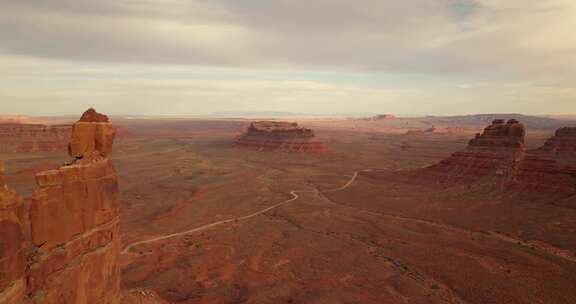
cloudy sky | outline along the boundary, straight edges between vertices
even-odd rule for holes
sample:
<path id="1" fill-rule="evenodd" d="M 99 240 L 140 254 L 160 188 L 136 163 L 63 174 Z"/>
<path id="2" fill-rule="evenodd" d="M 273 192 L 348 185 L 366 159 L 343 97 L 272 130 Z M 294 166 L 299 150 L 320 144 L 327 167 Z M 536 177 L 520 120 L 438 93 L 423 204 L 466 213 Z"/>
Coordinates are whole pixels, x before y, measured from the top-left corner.
<path id="1" fill-rule="evenodd" d="M 151 0 L 0 0 L 0 113 L 16 113 L 36 115 L 57 114 L 76 114 L 91 105 L 108 114 L 201 114 L 236 111 L 276 111 L 318 113 L 343 113 L 366 112 L 413 115 L 515 112 L 530 114 L 576 114 L 576 0 Z"/>

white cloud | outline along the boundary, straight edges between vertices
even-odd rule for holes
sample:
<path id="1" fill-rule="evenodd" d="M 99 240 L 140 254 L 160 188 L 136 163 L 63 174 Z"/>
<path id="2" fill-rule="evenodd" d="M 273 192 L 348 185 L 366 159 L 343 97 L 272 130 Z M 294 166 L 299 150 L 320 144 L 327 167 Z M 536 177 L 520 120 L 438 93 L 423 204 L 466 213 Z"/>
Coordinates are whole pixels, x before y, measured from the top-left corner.
<path id="1" fill-rule="evenodd" d="M 26 106 L 50 97 L 63 106 L 56 111 L 67 111 L 64 106 L 92 96 L 111 99 L 110 105 L 122 104 L 122 111 L 155 110 L 154 99 L 173 100 L 174 109 L 206 112 L 228 107 L 290 109 L 302 106 L 316 112 L 334 108 L 344 111 L 357 109 L 389 112 L 442 111 L 446 112 L 483 111 L 496 107 L 518 112 L 546 110 L 550 103 L 556 103 L 561 111 L 576 111 L 576 107 L 566 101 L 574 97 L 573 83 L 576 79 L 576 36 L 571 33 L 576 26 L 576 2 L 569 0 L 413 0 L 395 1 L 373 0 L 324 0 L 304 1 L 282 0 L 216 0 L 212 1 L 192 0 L 0 0 L 0 82 L 0 102 L 4 109 L 26 111 Z M 363 73 L 377 77 L 381 74 L 407 75 L 401 85 L 380 87 L 381 82 L 364 83 L 360 80 L 341 83 L 319 77 L 307 77 L 306 70 L 346 74 Z M 427 83 L 423 80 L 411 82 L 411 75 L 427 75 L 445 80 L 440 84 Z M 273 75 L 279 71 L 285 76 L 271 81 L 265 74 Z M 205 101 L 205 106 L 189 101 L 195 98 Z M 23 101 L 18 105 L 7 104 L 12 100 Z M 145 107 L 135 106 L 138 102 L 149 104 Z M 214 76 L 222 71 L 223 79 Z M 493 100 L 508 100 L 507 104 Z"/>

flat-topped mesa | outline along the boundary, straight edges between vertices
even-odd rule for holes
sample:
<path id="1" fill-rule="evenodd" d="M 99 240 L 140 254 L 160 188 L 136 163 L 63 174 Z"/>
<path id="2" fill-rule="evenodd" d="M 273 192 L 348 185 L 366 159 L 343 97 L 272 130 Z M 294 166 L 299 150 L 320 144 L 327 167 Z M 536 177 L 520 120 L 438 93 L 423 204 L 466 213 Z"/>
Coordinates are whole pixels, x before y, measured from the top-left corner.
<path id="1" fill-rule="evenodd" d="M 72 163 L 53 170 L 37 174 L 36 179 L 39 187 L 32 196 L 30 206 L 31 241 L 35 254 L 27 268 L 26 279 L 28 296 L 38 304 L 118 304 L 121 298 L 120 289 L 119 257 L 120 253 L 119 224 L 119 208 L 117 175 L 108 157 L 111 153 L 115 130 L 105 117 L 90 109 L 73 127 L 69 152 L 75 159 Z"/>
<path id="2" fill-rule="evenodd" d="M 380 114 L 378 115 L 377 115 L 365 118 L 361 118 L 361 120 L 375 121 L 382 120 L 393 120 L 398 118 L 394 115 L 388 114 Z"/>
<path id="3" fill-rule="evenodd" d="M 258 150 L 277 150 L 289 152 L 304 152 L 323 153 L 328 150 L 321 142 L 315 139 L 315 133 L 309 128 L 299 127 L 297 123 L 291 122 L 265 121 L 258 121 L 250 124 L 245 133 L 240 136 L 236 142 L 236 146 L 244 148 L 250 148 Z"/>
<path id="4" fill-rule="evenodd" d="M 25 280 L 25 271 L 26 267 L 25 262 L 25 221 L 24 206 L 22 201 L 18 195 L 4 184 L 3 180 L 4 166 L 0 160 L 0 303 L 5 304 L 20 304 L 25 303 L 24 300 L 26 289 Z"/>
<path id="5" fill-rule="evenodd" d="M 116 130 L 111 124 L 107 116 L 99 113 L 92 109 L 88 109 L 82 116 L 79 121 L 74 124 L 72 128 L 72 135 L 69 147 L 69 155 L 78 160 L 88 161 L 109 156 L 112 151 L 112 146 L 116 132 Z"/>
<path id="6" fill-rule="evenodd" d="M 251 135 L 276 136 L 279 137 L 298 137 L 311 138 L 315 136 L 312 130 L 307 128 L 299 127 L 297 123 L 293 122 L 286 122 L 264 121 L 258 122 L 252 122 L 248 128 L 248 133 Z"/>
<path id="7" fill-rule="evenodd" d="M 554 136 L 548 139 L 543 146 L 537 149 L 538 152 L 552 153 L 557 154 L 562 154 L 571 155 L 576 154 L 576 127 L 564 127 L 556 131 Z"/>

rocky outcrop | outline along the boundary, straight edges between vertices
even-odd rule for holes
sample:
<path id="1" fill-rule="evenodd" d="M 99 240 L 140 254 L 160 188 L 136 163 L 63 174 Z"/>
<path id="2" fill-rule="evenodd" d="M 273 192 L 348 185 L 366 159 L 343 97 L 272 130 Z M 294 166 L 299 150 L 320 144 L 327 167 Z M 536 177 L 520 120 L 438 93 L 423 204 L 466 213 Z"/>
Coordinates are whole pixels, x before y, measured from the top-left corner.
<path id="1" fill-rule="evenodd" d="M 576 194 L 576 167 L 568 165 L 564 165 L 555 160 L 543 158 L 535 155 L 525 155 L 514 168 L 513 173 L 507 181 L 505 187 L 508 193 L 518 196 L 527 196 L 527 198 L 535 198 L 554 199 L 566 197 Z"/>
<path id="2" fill-rule="evenodd" d="M 314 132 L 310 129 L 299 127 L 297 123 L 269 121 L 262 121 L 258 122 L 252 122 L 244 134 L 239 137 L 236 142 L 236 147 L 249 148 L 260 150 L 277 150 L 289 152 L 304 152 L 323 153 L 327 151 L 326 146 L 315 138 Z"/>
<path id="3" fill-rule="evenodd" d="M 495 120 L 492 124 L 484 129 L 483 133 L 476 135 L 468 144 L 466 150 L 454 153 L 449 157 L 431 166 L 421 169 L 404 172 L 387 173 L 378 171 L 366 174 L 379 178 L 393 179 L 409 183 L 415 183 L 430 184 L 436 186 L 451 186 L 457 184 L 465 184 L 483 180 L 497 186 L 498 191 L 503 190 L 504 195 L 525 199 L 541 199 L 554 200 L 570 196 L 576 195 L 576 167 L 546 156 L 541 153 L 527 152 L 524 148 L 525 127 L 516 120 L 510 120 L 506 123 L 502 120 Z M 562 129 L 555 138 L 569 137 L 567 129 Z"/>
<path id="4" fill-rule="evenodd" d="M 14 193 L 3 187 L 0 214 L 4 244 L 0 247 L 2 271 L 0 289 L 6 289 L 18 299 L 13 303 L 56 304 L 118 304 L 121 300 L 119 265 L 120 242 L 119 235 L 119 212 L 117 175 L 108 157 L 111 152 L 115 131 L 106 117 L 90 109 L 73 127 L 69 150 L 73 160 L 60 168 L 40 173 L 36 176 L 38 188 L 31 197 L 29 211 L 22 212 Z M 23 263 L 23 252 L 27 252 L 27 261 Z M 4 238 L 4 230 L 9 231 L 8 238 Z M 23 227 L 26 222 L 29 228 Z M 21 233 L 29 230 L 28 234 Z"/>
<path id="5" fill-rule="evenodd" d="M 483 133 L 476 135 L 469 143 L 465 151 L 457 152 L 453 154 L 448 158 L 436 164 L 424 169 L 420 173 L 426 176 L 426 178 L 436 182 L 471 182 L 489 176 L 505 176 L 510 174 L 514 163 L 520 159 L 523 155 L 525 128 L 522 124 L 515 120 L 510 120 L 506 123 L 502 120 L 494 120 L 492 124 L 484 129 Z"/>
<path id="6" fill-rule="evenodd" d="M 4 123 L 0 125 L 0 153 L 18 153 L 41 152 L 63 151 L 66 147 L 71 133 L 71 125 L 55 125 L 51 126 L 36 124 Z"/>
<path id="7" fill-rule="evenodd" d="M 0 162 L 0 264 L 0 303 L 5 304 L 19 304 L 24 303 L 24 297 L 26 292 L 25 275 L 25 239 L 26 235 L 25 228 L 26 223 L 23 203 L 16 193 L 5 185 L 3 179 L 4 168 L 2 162 Z"/>
<path id="8" fill-rule="evenodd" d="M 576 154 L 576 127 L 564 127 L 556 131 L 554 136 L 547 140 L 544 145 L 537 150 L 539 152 L 558 154 L 563 154 L 572 155 Z"/>
<path id="9" fill-rule="evenodd" d="M 39 189 L 33 194 L 30 207 L 31 239 L 36 251 L 34 262 L 29 266 L 28 283 L 28 292 L 32 298 L 42 298 L 42 303 L 119 303 L 120 296 L 119 283 L 119 212 L 117 176 L 108 157 L 111 152 L 115 131 L 111 124 L 101 114 L 95 115 L 95 111 L 91 109 L 84 114 L 81 120 L 73 125 L 69 151 L 74 160 L 69 164 L 54 170 L 43 172 L 36 176 Z"/>

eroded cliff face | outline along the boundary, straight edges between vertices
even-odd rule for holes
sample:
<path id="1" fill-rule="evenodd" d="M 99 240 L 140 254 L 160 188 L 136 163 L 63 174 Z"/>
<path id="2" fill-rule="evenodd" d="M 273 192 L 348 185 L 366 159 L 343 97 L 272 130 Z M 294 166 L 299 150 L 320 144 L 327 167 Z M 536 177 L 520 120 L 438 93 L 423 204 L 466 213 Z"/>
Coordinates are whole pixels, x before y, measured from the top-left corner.
<path id="1" fill-rule="evenodd" d="M 557 130 L 553 137 L 549 138 L 542 147 L 531 151 L 526 151 L 524 156 L 515 168 L 514 174 L 508 182 L 506 186 L 510 192 L 520 196 L 524 196 L 529 193 L 531 198 L 539 198 L 553 200 L 576 195 L 576 160 L 574 157 L 576 153 L 576 128 L 565 127 Z"/>
<path id="2" fill-rule="evenodd" d="M 326 146 L 315 138 L 314 132 L 310 129 L 299 127 L 297 123 L 269 121 L 251 122 L 246 132 L 239 137 L 236 142 L 236 146 L 243 148 L 249 148 L 262 151 L 271 151 L 275 150 L 287 152 L 302 152 L 323 153 L 327 152 Z"/>
<path id="3" fill-rule="evenodd" d="M 482 134 L 477 134 L 475 138 L 471 139 L 465 151 L 456 152 L 446 159 L 423 170 L 421 173 L 436 181 L 463 182 L 471 182 L 489 176 L 505 176 L 511 174 L 514 163 L 522 158 L 524 147 L 525 127 L 519 122 L 515 120 L 509 120 L 507 123 L 502 120 L 495 120 L 491 125 L 485 128 Z"/>
<path id="4" fill-rule="evenodd" d="M 108 157 L 111 152 L 115 131 L 106 117 L 90 109 L 82 116 L 81 120 L 73 125 L 69 151 L 74 160 L 70 163 L 55 170 L 43 172 L 37 175 L 38 190 L 33 194 L 30 209 L 31 235 L 32 243 L 37 250 L 33 262 L 29 265 L 28 284 L 28 292 L 35 303 L 119 303 L 120 294 L 119 285 L 119 212 L 117 175 Z"/>
<path id="5" fill-rule="evenodd" d="M 16 299 L 14 303 L 53 304 L 120 304 L 120 277 L 118 260 L 120 251 L 119 224 L 119 211 L 117 175 L 108 157 L 111 153 L 115 130 L 106 117 L 90 108 L 72 128 L 69 151 L 74 160 L 58 169 L 39 173 L 36 177 L 38 187 L 30 201 L 29 211 L 19 213 L 19 201 L 12 192 L 3 187 L 0 214 L 2 230 L 10 231 L 8 240 L 0 248 L 2 259 L 2 270 L 0 290 L 8 288 Z M 29 238 L 25 240 L 26 227 L 21 226 L 29 222 Z M 27 252 L 26 261 L 23 255 Z"/>
<path id="6" fill-rule="evenodd" d="M 24 303 L 24 297 L 26 289 L 25 278 L 25 220 L 24 205 L 21 198 L 12 190 L 5 185 L 3 179 L 4 167 L 2 162 L 0 162 L 0 264 L 0 303 L 5 304 L 19 304 Z"/>
<path id="7" fill-rule="evenodd" d="M 564 162 L 555 157 L 556 153 L 551 152 L 559 149 L 549 149 L 551 141 L 556 146 L 568 147 L 569 140 L 562 139 L 563 144 L 559 144 L 559 138 L 571 137 L 571 132 L 564 128 L 556 132 L 556 136 L 543 147 L 535 151 L 525 151 L 524 140 L 526 131 L 524 125 L 514 119 L 507 122 L 500 120 L 495 120 L 491 125 L 485 128 L 482 134 L 478 134 L 470 140 L 465 150 L 454 153 L 449 157 L 431 166 L 420 169 L 402 172 L 376 171 L 363 174 L 374 178 L 394 180 L 407 183 L 414 183 L 438 187 L 450 187 L 463 184 L 482 183 L 493 186 L 494 192 L 511 198 L 518 198 L 524 200 L 556 200 L 576 195 L 576 167 L 572 164 Z M 565 151 L 570 149 L 561 149 Z"/>
<path id="8" fill-rule="evenodd" d="M 49 126 L 37 124 L 4 123 L 0 123 L 0 152 L 7 153 L 51 152 L 54 151 L 61 151 L 66 148 L 71 132 L 71 125 L 59 125 Z"/>

